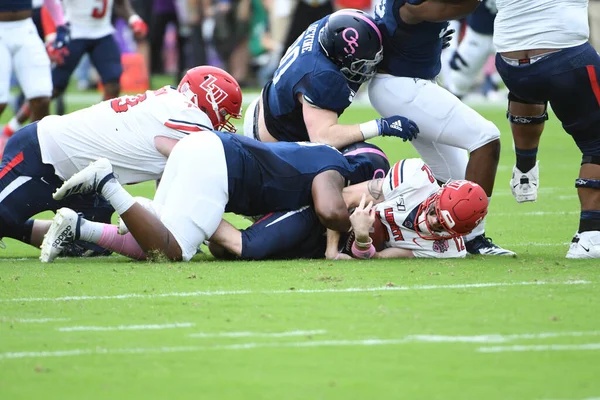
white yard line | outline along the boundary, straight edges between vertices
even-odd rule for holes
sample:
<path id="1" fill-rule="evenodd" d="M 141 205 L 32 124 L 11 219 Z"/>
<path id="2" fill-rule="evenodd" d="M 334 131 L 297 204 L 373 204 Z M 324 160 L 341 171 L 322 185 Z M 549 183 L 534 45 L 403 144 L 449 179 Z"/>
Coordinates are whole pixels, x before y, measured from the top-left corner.
<path id="1" fill-rule="evenodd" d="M 530 352 L 553 351 L 577 351 L 600 350 L 600 343 L 588 343 L 586 344 L 560 344 L 538 345 L 521 345 L 499 346 L 485 346 L 477 348 L 477 351 L 483 353 L 517 352 Z"/>
<path id="2" fill-rule="evenodd" d="M 295 331 L 276 332 L 272 333 L 256 332 L 228 332 L 206 333 L 193 333 L 188 335 L 189 337 L 200 338 L 208 338 L 225 337 L 230 338 L 253 337 L 281 337 L 304 336 L 309 336 L 314 335 L 325 334 L 328 332 L 325 330 L 293 330 Z"/>
<path id="3" fill-rule="evenodd" d="M 136 325 L 130 325 L 108 326 L 78 326 L 64 327 L 56 328 L 57 331 L 66 332 L 89 331 L 123 331 L 146 330 L 161 330 L 166 329 L 187 328 L 192 327 L 196 324 L 188 322 L 182 323 L 158 324 Z"/>
<path id="4" fill-rule="evenodd" d="M 403 338 L 386 339 L 372 338 L 353 340 L 331 340 L 287 342 L 255 342 L 205 346 L 166 346 L 147 348 L 94 348 L 51 351 L 29 351 L 0 353 L 0 359 L 16 359 L 76 356 L 96 354 L 108 355 L 129 354 L 147 354 L 220 350 L 240 350 L 264 348 L 283 348 L 324 347 L 381 346 L 396 345 L 412 343 L 494 343 L 522 339 L 539 339 L 557 337 L 600 335 L 600 331 L 591 331 L 587 332 L 555 332 L 502 335 L 498 334 L 466 336 L 416 335 L 410 335 Z M 600 343 L 591 343 L 589 344 L 568 344 L 496 346 L 485 346 L 477 348 L 478 352 L 488 353 L 495 352 L 579 350 L 600 350 Z M 308 332 L 326 332 L 324 331 L 291 331 L 307 333 Z M 210 333 L 203 337 L 212 337 Z M 212 334 L 216 336 L 223 336 L 220 334 Z"/>
<path id="5" fill-rule="evenodd" d="M 27 323 L 37 323 L 58 322 L 67 321 L 70 319 L 68 318 L 18 318 L 4 317 L 0 317 L 0 323 L 6 322 Z"/>
<path id="6" fill-rule="evenodd" d="M 53 297 L 32 297 L 0 299 L 0 302 L 48 302 L 71 301 L 102 300 L 145 299 L 149 299 L 171 297 L 190 297 L 264 294 L 270 295 L 275 294 L 293 294 L 300 293 L 304 294 L 329 293 L 389 292 L 400 291 L 438 290 L 449 289 L 471 289 L 497 287 L 531 286 L 554 285 L 573 285 L 590 284 L 590 281 L 580 280 L 573 280 L 561 282 L 541 281 L 507 282 L 475 283 L 471 284 L 427 285 L 403 286 L 386 286 L 382 287 L 366 288 L 326 289 L 305 289 L 258 291 L 247 290 L 217 291 L 176 292 L 157 294 L 142 294 L 134 293 L 115 295 L 99 295 L 75 296 Z"/>

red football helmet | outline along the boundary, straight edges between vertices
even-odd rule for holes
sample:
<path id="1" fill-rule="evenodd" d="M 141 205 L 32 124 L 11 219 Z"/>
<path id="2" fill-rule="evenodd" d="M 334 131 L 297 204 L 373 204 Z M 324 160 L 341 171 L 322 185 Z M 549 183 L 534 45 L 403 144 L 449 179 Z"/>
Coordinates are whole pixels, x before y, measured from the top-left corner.
<path id="1" fill-rule="evenodd" d="M 236 128 L 229 120 L 233 118 L 237 119 L 241 118 L 242 95 L 240 86 L 236 80 L 227 72 L 219 68 L 211 66 L 201 66 L 189 69 L 178 85 L 177 90 L 185 95 L 204 112 L 209 116 L 215 130 L 223 130 L 231 132 L 236 132 Z"/>
<path id="2" fill-rule="evenodd" d="M 443 238 L 452 238 L 466 235 L 475 229 L 487 214 L 488 200 L 486 193 L 478 184 L 465 180 L 456 180 L 445 185 L 421 204 L 418 210 L 415 225 L 415 229 L 421 238 L 435 240 Z M 431 213 L 435 213 L 438 221 L 444 232 L 435 232 L 426 216 Z M 428 231 L 422 233 L 419 228 Z"/>

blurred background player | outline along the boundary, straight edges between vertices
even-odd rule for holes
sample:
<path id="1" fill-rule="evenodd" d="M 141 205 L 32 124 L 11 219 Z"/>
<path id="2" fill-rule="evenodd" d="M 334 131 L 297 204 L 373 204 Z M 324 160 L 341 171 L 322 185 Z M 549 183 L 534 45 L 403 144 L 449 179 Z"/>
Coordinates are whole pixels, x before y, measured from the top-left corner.
<path id="1" fill-rule="evenodd" d="M 198 247 L 215 232 L 225 211 L 245 215 L 257 215 L 272 211 L 295 210 L 311 204 L 321 223 L 330 230 L 347 232 L 350 227 L 348 207 L 341 193 L 345 183 L 363 175 L 364 168 L 372 169 L 370 158 L 357 156 L 348 159 L 329 145 L 303 142 L 262 143 L 244 136 L 214 131 L 186 137 L 175 146 L 167 162 L 163 177 L 152 202 L 151 210 L 138 203 L 115 179 L 112 166 L 108 160 L 100 159 L 66 181 L 53 197 L 58 200 L 77 193 L 100 193 L 111 203 L 129 230 L 126 235 L 118 235 L 116 226 L 93 223 L 101 232 L 97 239 L 102 246 L 138 259 L 162 257 L 177 261 L 189 261 L 196 253 Z M 82 221 L 73 210 L 60 209 L 43 243 L 41 261 L 51 262 L 64 244 L 74 239 L 68 232 L 77 232 L 86 236 L 88 221 Z"/>
<path id="2" fill-rule="evenodd" d="M 108 222 L 114 210 L 105 201 L 87 197 L 83 199 L 66 199 L 67 203 L 55 201 L 51 195 L 63 182 L 101 156 L 110 159 L 122 185 L 160 179 L 168 156 L 178 140 L 190 134 L 213 129 L 231 128 L 230 117 L 240 117 L 242 96 L 240 87 L 228 73 L 215 67 L 206 66 L 192 69 L 185 75 L 177 89 L 169 86 L 137 95 L 117 98 L 62 116 L 48 116 L 38 122 L 27 125 L 9 139 L 0 167 L 0 237 L 10 237 L 38 247 L 50 225 L 49 221 L 27 219 L 42 211 L 55 210 L 66 205 L 79 211 L 87 207 L 86 215 L 98 216 L 96 220 Z"/>
<path id="3" fill-rule="evenodd" d="M 479 0 L 381 0 L 375 11 L 377 23 L 384 37 L 384 59 L 378 68 L 380 72 L 369 83 L 369 98 L 374 108 L 383 116 L 402 114 L 415 121 L 420 130 L 419 137 L 411 142 L 438 180 L 443 182 L 465 179 L 478 183 L 486 192 L 488 197 L 492 196 L 495 178 L 500 155 L 500 133 L 497 127 L 435 82 L 441 68 L 440 56 L 443 46 L 449 39 L 448 20 L 461 18 L 473 12 L 479 4 Z M 510 256 L 515 254 L 496 245 L 485 234 L 485 220 L 467 236 L 466 248 L 472 254 Z"/>
<path id="4" fill-rule="evenodd" d="M 516 161 L 510 183 L 512 192 L 518 202 L 536 201 L 539 184 L 539 172 L 536 158 L 540 139 L 545 122 L 548 118 L 547 106 L 549 102 L 565 131 L 572 136 L 582 155 L 579 176 L 575 182 L 581 205 L 579 228 L 572 241 L 566 258 L 600 258 L 600 87 L 598 79 L 600 72 L 600 57 L 588 41 L 589 31 L 587 10 L 588 0 L 532 0 L 525 2 L 514 0 L 497 0 L 498 13 L 495 21 L 494 34 L 494 43 L 497 50 L 496 67 L 509 91 L 508 115 L 515 145 Z"/>
<path id="5" fill-rule="evenodd" d="M 352 102 L 361 84 L 369 80 L 375 73 L 377 66 L 382 59 L 382 37 L 372 18 L 360 10 L 340 10 L 310 25 L 287 51 L 273 77 L 264 87 L 260 96 L 249 105 L 245 113 L 244 124 L 244 135 L 264 142 L 285 141 L 310 141 L 328 144 L 337 148 L 378 136 L 395 136 L 410 141 L 418 135 L 418 127 L 411 121 L 398 115 L 370 121 L 362 124 L 346 125 L 339 124 L 338 118 Z"/>
<path id="6" fill-rule="evenodd" d="M 28 111 L 33 120 L 38 120 L 49 114 L 49 104 L 52 91 L 52 80 L 50 70 L 50 61 L 36 27 L 32 19 L 32 0 L 16 0 L 0 3 L 0 61 L 0 112 L 0 116 L 5 109 L 9 100 L 11 76 L 13 70 L 29 104 Z M 44 0 L 57 24 L 64 26 L 60 4 L 55 0 Z M 0 135 L 0 157 L 3 151 L 8 135 Z"/>
<path id="7" fill-rule="evenodd" d="M 480 73 L 490 56 L 495 53 L 493 42 L 493 28 L 496 11 L 495 0 L 483 0 L 473 13 L 467 16 L 464 36 L 455 50 L 449 62 L 450 69 L 447 74 L 448 82 L 444 82 L 446 88 L 458 97 L 463 98 L 472 89 L 477 77 Z M 493 79 L 490 75 L 486 79 Z"/>
<path id="8" fill-rule="evenodd" d="M 113 35 L 114 28 L 111 22 L 113 7 L 117 15 L 127 20 L 135 36 L 139 38 L 146 36 L 148 29 L 146 24 L 138 15 L 134 13 L 128 0 L 63 0 L 65 15 L 71 29 L 71 40 L 66 47 L 68 51 L 63 58 L 57 60 L 56 65 L 52 71 L 52 98 L 57 97 L 66 90 L 71 76 L 84 54 L 89 54 L 92 64 L 97 70 L 104 88 L 104 100 L 119 97 L 120 89 L 119 81 L 122 73 L 121 52 Z M 13 119 L 5 126 L 4 135 L 9 136 L 14 132 L 13 128 L 18 127 L 28 119 L 30 114 L 28 106 L 24 105 Z"/>

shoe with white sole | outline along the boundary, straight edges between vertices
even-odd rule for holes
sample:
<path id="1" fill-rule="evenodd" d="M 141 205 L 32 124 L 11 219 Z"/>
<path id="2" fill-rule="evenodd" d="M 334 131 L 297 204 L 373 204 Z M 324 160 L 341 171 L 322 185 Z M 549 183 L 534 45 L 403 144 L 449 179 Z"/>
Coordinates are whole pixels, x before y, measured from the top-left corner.
<path id="1" fill-rule="evenodd" d="M 60 254 L 65 246 L 73 242 L 79 237 L 79 233 L 81 221 L 81 216 L 74 211 L 68 208 L 62 208 L 57 211 L 49 230 L 45 236 L 41 248 L 41 252 L 40 261 L 46 263 L 53 262 L 56 257 Z"/>
<path id="2" fill-rule="evenodd" d="M 518 203 L 529 202 L 533 202 L 537 200 L 537 193 L 539 186 L 539 160 L 532 169 L 526 172 L 522 172 L 514 165 L 512 176 L 510 183 L 512 193 Z"/>
<path id="3" fill-rule="evenodd" d="M 577 233 L 572 240 L 569 250 L 566 255 L 566 258 L 571 259 L 595 259 L 600 258 L 600 231 L 587 231 L 585 232 Z"/>
<path id="4" fill-rule="evenodd" d="M 99 193 L 106 182 L 111 179 L 114 178 L 112 166 L 109 160 L 105 158 L 101 158 L 93 162 L 88 166 L 75 174 L 66 181 L 63 184 L 53 195 L 54 199 L 59 200 L 74 194 L 87 194 L 96 192 Z"/>
<path id="5" fill-rule="evenodd" d="M 466 249 L 469 254 L 480 255 L 508 256 L 516 257 L 516 253 L 512 251 L 503 248 L 493 243 L 492 239 L 483 234 L 477 236 L 470 240 L 465 242 Z"/>

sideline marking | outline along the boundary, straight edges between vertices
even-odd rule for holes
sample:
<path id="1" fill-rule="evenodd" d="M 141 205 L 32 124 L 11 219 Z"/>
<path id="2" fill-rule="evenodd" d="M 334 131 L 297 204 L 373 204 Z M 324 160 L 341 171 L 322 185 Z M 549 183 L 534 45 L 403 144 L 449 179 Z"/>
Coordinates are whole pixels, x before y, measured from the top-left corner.
<path id="1" fill-rule="evenodd" d="M 485 346 L 477 348 L 477 351 L 483 353 L 517 352 L 550 351 L 577 351 L 596 350 L 600 350 L 600 343 L 588 343 L 586 344 L 561 344 L 539 345 L 523 345 L 501 346 Z"/>
<path id="2" fill-rule="evenodd" d="M 321 347 L 376 346 L 395 345 L 411 343 L 446 343 L 450 342 L 457 343 L 489 343 L 500 341 L 523 339 L 535 339 L 564 336 L 600 335 L 600 331 L 590 331 L 586 332 L 556 332 L 503 335 L 498 334 L 467 336 L 411 335 L 402 338 L 390 339 L 371 338 L 355 340 L 330 340 L 291 342 L 253 342 L 224 345 L 202 346 L 165 346 L 149 348 L 95 348 L 52 351 L 29 351 L 0 353 L 0 360 L 9 359 L 59 357 L 89 355 L 95 354 L 102 355 L 135 354 L 155 354 L 181 352 L 193 352 L 217 350 L 241 350 L 263 348 L 298 348 Z M 600 342 L 591 344 L 571 345 L 530 345 L 508 346 L 487 346 L 476 348 L 478 352 L 486 353 L 512 351 L 583 350 L 600 350 Z"/>
<path id="3" fill-rule="evenodd" d="M 4 317 L 0 317 L 0 323 L 6 323 L 4 322 L 11 323 L 9 322 L 26 323 L 38 323 L 57 322 L 61 322 L 71 320 L 68 318 L 18 318 Z"/>
<path id="4" fill-rule="evenodd" d="M 189 297 L 212 296 L 238 295 L 255 294 L 283 294 L 306 293 L 349 293 L 372 292 L 426 290 L 453 289 L 470 289 L 496 287 L 530 286 L 553 285 L 573 285 L 590 284 L 590 281 L 582 280 L 571 280 L 562 282 L 540 281 L 508 282 L 476 283 L 468 284 L 428 285 L 401 286 L 365 288 L 325 289 L 306 289 L 284 290 L 258 291 L 247 290 L 217 291 L 176 292 L 157 294 L 141 294 L 133 293 L 116 295 L 78 296 L 27 298 L 18 298 L 0 299 L 0 302 L 36 302 L 69 301 L 100 300 L 119 300 L 136 298 L 139 299 L 149 299 L 171 297 Z"/>
<path id="5" fill-rule="evenodd" d="M 229 332 L 207 333 L 193 333 L 188 335 L 189 337 L 200 338 L 205 338 L 226 337 L 230 338 L 251 337 L 279 337 L 302 336 L 306 336 L 322 334 L 326 334 L 328 332 L 325 330 L 309 330 L 305 331 L 299 330 L 293 331 L 279 332 L 273 333 L 251 332 Z"/>
<path id="6" fill-rule="evenodd" d="M 158 324 L 136 325 L 130 325 L 108 326 L 80 326 L 64 327 L 56 328 L 57 331 L 65 332 L 88 331 L 120 331 L 143 330 L 157 330 L 179 328 L 187 328 L 192 327 L 196 324 L 188 322 L 182 323 Z"/>

